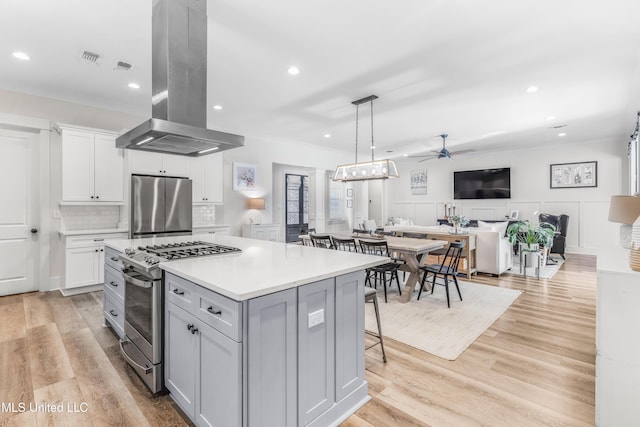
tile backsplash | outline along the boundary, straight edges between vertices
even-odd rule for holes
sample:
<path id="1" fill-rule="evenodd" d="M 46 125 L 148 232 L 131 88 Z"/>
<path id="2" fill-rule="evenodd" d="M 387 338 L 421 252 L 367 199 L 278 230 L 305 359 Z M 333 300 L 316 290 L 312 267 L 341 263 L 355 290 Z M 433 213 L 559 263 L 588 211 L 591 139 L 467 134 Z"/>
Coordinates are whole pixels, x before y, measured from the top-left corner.
<path id="1" fill-rule="evenodd" d="M 215 205 L 194 205 L 192 211 L 193 222 L 193 226 L 208 225 L 215 224 Z"/>
<path id="2" fill-rule="evenodd" d="M 60 206 L 61 220 L 61 230 L 104 229 L 116 228 L 120 220 L 119 206 Z"/>

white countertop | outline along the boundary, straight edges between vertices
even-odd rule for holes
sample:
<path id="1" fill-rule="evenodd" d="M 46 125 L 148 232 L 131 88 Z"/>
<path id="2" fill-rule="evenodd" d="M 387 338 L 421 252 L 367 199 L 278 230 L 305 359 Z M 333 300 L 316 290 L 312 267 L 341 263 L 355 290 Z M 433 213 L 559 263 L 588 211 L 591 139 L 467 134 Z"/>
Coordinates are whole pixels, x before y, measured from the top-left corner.
<path id="1" fill-rule="evenodd" d="M 389 262 L 389 258 L 298 245 L 228 236 L 220 236 L 216 234 L 128 240 L 105 240 L 105 245 L 121 251 L 127 248 L 157 244 L 196 240 L 204 240 L 240 248 L 241 253 L 201 257 L 166 262 L 158 265 L 163 269 L 237 301 L 245 300 L 360 270 Z"/>
<path id="2" fill-rule="evenodd" d="M 96 229 L 74 230 L 59 230 L 58 233 L 61 236 L 86 235 L 97 234 L 128 233 L 128 229 L 120 229 L 115 228 L 111 229 Z"/>
<path id="3" fill-rule="evenodd" d="M 617 273 L 630 273 L 638 275 L 640 279 L 640 272 L 637 272 L 631 269 L 629 264 L 630 256 L 630 250 L 618 245 L 619 246 L 604 248 L 600 248 L 597 255 L 597 271 L 605 271 Z"/>
<path id="4" fill-rule="evenodd" d="M 211 224 L 207 225 L 193 225 L 192 228 L 193 230 L 201 228 L 228 228 L 232 227 L 228 224 Z"/>

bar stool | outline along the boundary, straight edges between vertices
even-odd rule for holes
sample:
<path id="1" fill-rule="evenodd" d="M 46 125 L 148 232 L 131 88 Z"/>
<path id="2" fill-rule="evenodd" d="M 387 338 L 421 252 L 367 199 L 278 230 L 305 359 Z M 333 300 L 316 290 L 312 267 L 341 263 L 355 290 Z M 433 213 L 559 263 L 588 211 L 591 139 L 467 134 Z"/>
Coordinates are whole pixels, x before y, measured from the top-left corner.
<path id="1" fill-rule="evenodd" d="M 378 330 L 377 335 L 374 331 L 365 330 L 365 333 L 378 339 L 378 341 L 373 344 L 369 346 L 364 350 L 366 350 L 380 344 L 384 363 L 388 362 L 387 361 L 383 341 L 381 329 L 381 324 L 379 312 L 379 308 L 376 289 L 366 286 L 364 287 L 365 303 L 373 303 L 374 307 Z"/>

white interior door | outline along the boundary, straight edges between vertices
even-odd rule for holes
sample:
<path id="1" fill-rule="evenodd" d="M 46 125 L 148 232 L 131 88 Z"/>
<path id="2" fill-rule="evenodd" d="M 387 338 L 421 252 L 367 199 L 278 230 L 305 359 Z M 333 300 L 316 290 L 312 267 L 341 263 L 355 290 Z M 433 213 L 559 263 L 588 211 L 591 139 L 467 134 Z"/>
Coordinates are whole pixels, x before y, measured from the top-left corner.
<path id="1" fill-rule="evenodd" d="M 38 289 L 36 269 L 38 264 L 38 232 L 32 233 L 32 229 L 37 230 L 39 190 L 38 152 L 38 134 L 0 128 L 0 207 L 0 296 L 4 295 L 34 291 Z"/>

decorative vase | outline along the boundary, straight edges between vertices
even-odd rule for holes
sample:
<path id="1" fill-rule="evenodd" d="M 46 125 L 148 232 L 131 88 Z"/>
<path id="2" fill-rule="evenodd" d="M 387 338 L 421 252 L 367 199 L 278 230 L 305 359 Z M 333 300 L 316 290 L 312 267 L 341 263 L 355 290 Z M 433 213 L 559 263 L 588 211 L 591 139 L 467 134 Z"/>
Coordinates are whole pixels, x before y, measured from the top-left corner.
<path id="1" fill-rule="evenodd" d="M 459 234 L 460 232 L 460 224 L 458 222 L 454 222 L 456 223 L 453 223 L 454 227 L 454 232 L 455 234 Z"/>
<path id="2" fill-rule="evenodd" d="M 525 243 L 520 243 L 520 251 L 534 252 L 538 252 L 540 249 L 539 244 L 535 243 L 528 245 Z M 533 256 L 527 256 L 529 257 L 525 257 L 526 261 L 525 266 L 529 268 L 537 266 L 538 258 Z"/>

